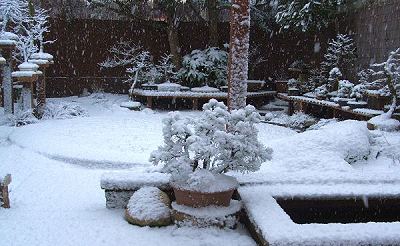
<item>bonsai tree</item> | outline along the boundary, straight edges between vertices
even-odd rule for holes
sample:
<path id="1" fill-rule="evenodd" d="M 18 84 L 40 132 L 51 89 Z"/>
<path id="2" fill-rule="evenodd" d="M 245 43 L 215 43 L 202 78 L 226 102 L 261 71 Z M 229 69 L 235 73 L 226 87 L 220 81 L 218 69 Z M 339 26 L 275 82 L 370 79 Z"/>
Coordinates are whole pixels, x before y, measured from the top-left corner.
<path id="1" fill-rule="evenodd" d="M 190 186 L 191 181 L 196 180 L 195 184 L 200 182 L 197 177 L 202 177 L 221 174 L 231 171 L 249 172 L 259 170 L 261 164 L 267 160 L 271 159 L 272 149 L 264 147 L 257 139 L 258 132 L 256 126 L 261 118 L 253 106 L 246 106 L 245 108 L 229 112 L 224 103 L 212 99 L 203 106 L 203 114 L 199 119 L 195 120 L 182 118 L 179 113 L 172 113 L 164 121 L 164 126 L 163 130 L 164 138 L 164 144 L 151 154 L 150 160 L 154 165 L 163 164 L 163 171 L 172 173 L 172 179 L 182 182 Z M 204 176 L 204 171 L 209 174 Z M 200 175 L 192 175 L 196 173 Z"/>
<path id="2" fill-rule="evenodd" d="M 400 89 L 400 47 L 397 50 L 390 52 L 387 61 L 379 64 L 373 64 L 372 66 L 375 70 L 373 76 L 378 79 L 372 81 L 373 84 L 381 84 L 380 93 L 391 96 L 392 102 L 389 110 L 387 113 L 388 118 L 390 118 L 396 109 L 397 103 L 398 92 Z"/>
<path id="3" fill-rule="evenodd" d="M 337 96 L 341 98 L 349 98 L 351 94 L 354 87 L 354 86 L 355 85 L 347 80 L 340 80 L 338 84 L 338 91 Z"/>

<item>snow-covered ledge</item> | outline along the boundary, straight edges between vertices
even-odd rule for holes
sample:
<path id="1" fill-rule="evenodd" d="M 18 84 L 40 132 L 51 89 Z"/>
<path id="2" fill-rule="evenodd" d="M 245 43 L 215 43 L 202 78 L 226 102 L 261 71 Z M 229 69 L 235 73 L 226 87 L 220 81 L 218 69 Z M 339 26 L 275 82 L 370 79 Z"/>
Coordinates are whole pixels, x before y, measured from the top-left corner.
<path id="1" fill-rule="evenodd" d="M 400 222 L 384 223 L 363 223 L 341 224 L 337 223 L 321 224 L 296 224 L 282 208 L 274 198 L 274 197 L 295 195 L 296 193 L 304 195 L 305 187 L 301 187 L 293 190 L 293 186 L 279 188 L 267 186 L 245 186 L 238 189 L 243 202 L 248 221 L 253 227 L 251 230 L 259 242 L 264 245 L 397 245 L 400 240 Z M 379 193 L 385 189 L 390 189 L 385 193 L 390 193 L 399 197 L 400 193 L 400 188 L 392 185 L 384 187 L 369 187 L 361 186 L 357 188 L 351 185 L 341 187 L 335 186 L 327 190 L 323 187 L 314 187 L 314 189 L 307 190 L 309 196 L 317 195 L 318 196 L 330 194 L 341 195 L 361 195 L 367 192 L 381 196 L 386 195 Z M 371 188 L 377 190 L 371 192 Z M 299 192 L 301 188 L 304 192 Z"/>
<path id="2" fill-rule="evenodd" d="M 105 190 L 106 203 L 106 207 L 111 209 L 120 208 L 125 208 L 130 198 L 135 191 L 144 186 L 152 186 L 157 187 L 163 191 L 168 193 L 172 190 L 169 184 L 170 175 L 163 173 L 136 173 L 133 171 L 117 171 L 113 172 L 108 172 L 103 174 L 101 178 L 101 188 Z"/>

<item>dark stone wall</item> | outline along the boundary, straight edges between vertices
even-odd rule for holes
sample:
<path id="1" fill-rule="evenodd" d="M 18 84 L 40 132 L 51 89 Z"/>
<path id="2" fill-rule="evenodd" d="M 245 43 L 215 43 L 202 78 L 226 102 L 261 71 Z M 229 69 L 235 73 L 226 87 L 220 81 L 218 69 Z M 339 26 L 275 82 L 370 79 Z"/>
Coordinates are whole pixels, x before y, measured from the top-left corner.
<path id="1" fill-rule="evenodd" d="M 358 10 L 354 17 L 353 23 L 355 32 L 356 32 L 355 38 L 358 50 L 359 62 L 360 67 L 366 67 L 372 63 L 381 62 L 385 61 L 390 51 L 392 51 L 400 47 L 400 0 L 385 0 L 376 2 L 365 6 Z"/>

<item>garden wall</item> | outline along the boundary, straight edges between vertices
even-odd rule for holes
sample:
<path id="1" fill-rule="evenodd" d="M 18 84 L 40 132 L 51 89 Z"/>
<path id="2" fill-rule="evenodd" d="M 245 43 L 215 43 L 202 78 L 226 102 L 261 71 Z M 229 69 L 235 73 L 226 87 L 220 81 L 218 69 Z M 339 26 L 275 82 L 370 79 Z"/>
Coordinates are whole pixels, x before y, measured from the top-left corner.
<path id="1" fill-rule="evenodd" d="M 362 67 L 367 67 L 369 64 L 386 60 L 388 53 L 400 47 L 400 0 L 377 0 L 372 3 L 360 9 L 356 15 L 354 15 L 354 27 L 356 34 L 356 41 L 358 50 L 359 64 Z"/>
<path id="2" fill-rule="evenodd" d="M 124 21 L 87 20 L 75 20 L 69 21 L 57 19 L 51 21 L 51 30 L 48 39 L 57 41 L 48 47 L 47 51 L 55 55 L 55 64 L 49 68 L 47 92 L 50 97 L 58 96 L 77 95 L 86 87 L 101 87 L 112 92 L 126 92 L 128 86 L 120 83 L 123 79 L 125 72 L 121 69 L 115 69 L 108 71 L 101 71 L 98 64 L 107 57 L 107 49 L 119 41 L 131 40 L 142 44 L 157 59 L 164 53 L 169 51 L 166 28 L 162 23 L 155 24 L 147 23 L 135 23 Z M 279 32 L 267 33 L 252 27 L 251 34 L 251 43 L 258 44 L 267 61 L 260 65 L 252 76 L 253 79 L 281 78 L 286 76 L 288 66 L 294 61 L 299 58 L 307 61 L 320 59 L 320 52 L 314 52 L 314 43 L 322 42 L 321 52 L 323 52 L 326 41 L 333 33 L 321 33 L 309 35 L 294 33 L 274 34 Z M 182 23 L 180 27 L 180 39 L 183 55 L 194 49 L 206 47 L 208 42 L 208 27 L 199 23 Z M 221 23 L 219 29 L 221 45 L 229 42 L 229 23 Z M 270 28 L 278 30 L 277 26 Z"/>

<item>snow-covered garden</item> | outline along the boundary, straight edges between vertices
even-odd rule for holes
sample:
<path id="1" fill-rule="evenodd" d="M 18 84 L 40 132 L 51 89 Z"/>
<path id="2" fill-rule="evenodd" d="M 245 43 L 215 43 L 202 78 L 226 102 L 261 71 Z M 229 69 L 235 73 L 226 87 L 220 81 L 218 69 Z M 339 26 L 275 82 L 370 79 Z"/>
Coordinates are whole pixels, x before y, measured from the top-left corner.
<path id="1" fill-rule="evenodd" d="M 70 5 L 30 0 L 1 0 L 0 5 L 0 245 L 322 245 L 400 245 L 400 124 L 399 120 L 400 48 L 395 48 L 364 65 L 359 58 L 360 35 L 344 29 L 338 18 L 345 14 L 350 16 L 369 8 L 390 8 L 390 3 L 374 5 L 366 1 L 316 0 L 256 1 L 234 0 L 230 2 L 206 1 L 130 1 L 108 0 L 77 1 Z M 57 21 L 74 25 L 82 20 L 86 25 L 96 18 L 106 23 L 143 23 L 143 32 L 131 40 L 121 36 L 103 37 L 114 44 L 106 49 L 74 46 L 74 50 L 89 58 L 79 65 L 90 69 L 85 62 L 93 63 L 96 76 L 86 77 L 73 72 L 72 77 L 79 88 L 79 93 L 67 92 L 69 84 L 64 84 L 57 97 L 51 97 L 64 72 L 76 65 L 60 55 L 69 47 L 57 46 Z M 313 51 L 301 50 L 296 57 L 290 54 L 279 72 L 270 67 L 274 62 L 267 44 L 276 36 L 288 38 L 292 35 L 304 36 Z M 184 44 L 181 27 L 187 23 L 209 28 L 207 44 Z M 162 44 L 156 47 L 143 39 L 146 25 L 164 33 Z M 110 93 L 110 77 L 123 89 Z M 224 24 L 229 24 L 229 38 L 220 36 Z M 251 35 L 262 35 L 262 43 L 255 42 Z M 285 50 L 285 45 L 273 43 L 277 50 Z M 82 38 L 92 38 L 94 34 L 88 31 Z M 134 34 L 140 33 L 136 26 L 130 26 Z M 92 82 L 100 75 L 103 83 Z M 316 37 L 319 32 L 330 37 Z M 89 82 L 79 85 L 82 78 Z M 298 48 L 300 43 L 288 45 Z"/>

